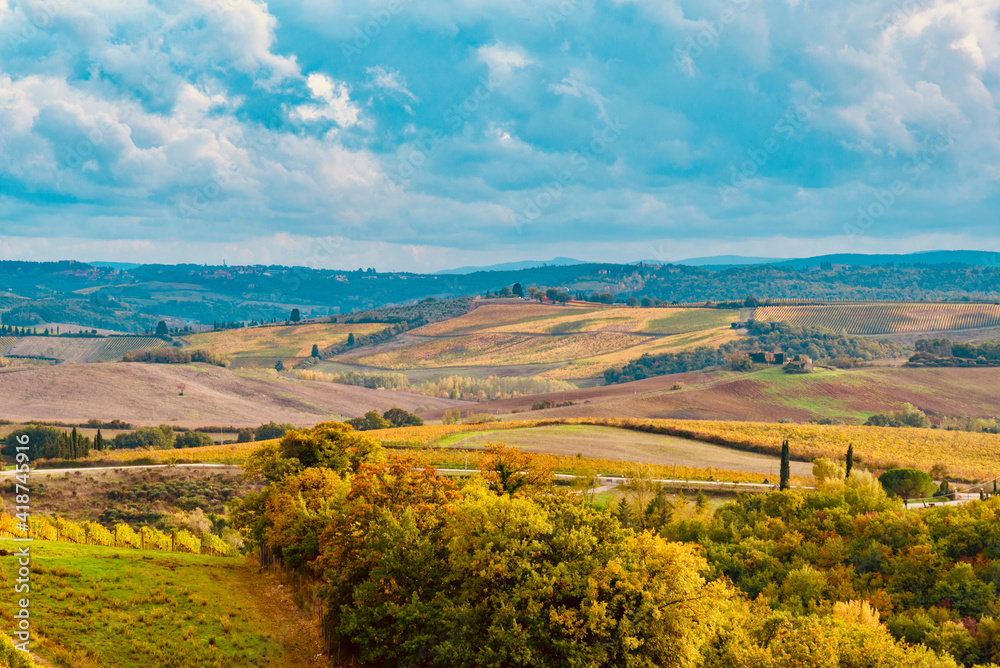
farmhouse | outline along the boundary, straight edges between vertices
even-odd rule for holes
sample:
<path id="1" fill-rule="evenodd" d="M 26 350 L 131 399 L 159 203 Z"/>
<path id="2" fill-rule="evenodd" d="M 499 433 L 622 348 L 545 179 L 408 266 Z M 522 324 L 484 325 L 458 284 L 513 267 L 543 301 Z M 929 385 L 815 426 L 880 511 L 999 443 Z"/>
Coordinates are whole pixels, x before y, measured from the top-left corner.
<path id="1" fill-rule="evenodd" d="M 812 360 L 809 356 L 800 355 L 783 366 L 786 373 L 806 373 L 814 371 L 814 365 Z"/>
<path id="2" fill-rule="evenodd" d="M 769 364 L 784 364 L 786 360 L 786 354 L 777 346 L 772 352 L 756 351 L 750 351 L 749 356 L 754 363 Z"/>

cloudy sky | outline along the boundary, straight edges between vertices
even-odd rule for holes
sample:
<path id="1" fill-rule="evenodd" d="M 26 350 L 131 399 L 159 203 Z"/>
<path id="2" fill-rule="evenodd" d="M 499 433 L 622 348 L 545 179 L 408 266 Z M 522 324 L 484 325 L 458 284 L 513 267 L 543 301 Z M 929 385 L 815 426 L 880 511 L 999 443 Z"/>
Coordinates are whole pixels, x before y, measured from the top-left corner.
<path id="1" fill-rule="evenodd" d="M 1000 249 L 997 215 L 1000 144 L 996 101 L 1000 0 L 690 0 L 350 0 L 170 0 L 0 0 L 0 258 L 305 264 L 415 270 L 561 256 L 610 261 L 665 260 L 730 253 L 785 257 L 837 252 L 902 252 L 947 248 Z"/>

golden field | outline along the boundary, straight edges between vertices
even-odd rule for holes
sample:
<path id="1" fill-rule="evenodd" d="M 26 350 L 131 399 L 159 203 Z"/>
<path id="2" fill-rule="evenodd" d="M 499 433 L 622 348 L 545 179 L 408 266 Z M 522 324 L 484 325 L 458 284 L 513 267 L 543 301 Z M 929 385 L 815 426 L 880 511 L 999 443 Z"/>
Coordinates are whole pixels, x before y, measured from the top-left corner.
<path id="1" fill-rule="evenodd" d="M 551 306 L 539 304 L 493 304 L 485 303 L 465 315 L 412 330 L 407 336 L 407 345 L 371 352 L 363 350 L 339 356 L 342 360 L 385 369 L 401 370 L 405 369 L 542 364 L 560 364 L 558 368 L 538 374 L 540 378 L 558 380 L 579 379 L 599 376 L 606 367 L 621 365 L 646 353 L 670 352 L 701 345 L 717 346 L 737 336 L 729 324 L 739 315 L 735 312 L 711 309 L 695 309 Z"/>
<path id="2" fill-rule="evenodd" d="M 316 323 L 290 326 L 268 326 L 244 328 L 194 334 L 185 338 L 193 349 L 206 349 L 234 360 L 251 361 L 255 358 L 271 361 L 279 359 L 286 361 L 310 356 L 314 343 L 322 349 L 331 345 L 345 343 L 351 332 L 357 336 L 370 334 L 384 329 L 387 325 L 379 323 L 345 324 Z"/>

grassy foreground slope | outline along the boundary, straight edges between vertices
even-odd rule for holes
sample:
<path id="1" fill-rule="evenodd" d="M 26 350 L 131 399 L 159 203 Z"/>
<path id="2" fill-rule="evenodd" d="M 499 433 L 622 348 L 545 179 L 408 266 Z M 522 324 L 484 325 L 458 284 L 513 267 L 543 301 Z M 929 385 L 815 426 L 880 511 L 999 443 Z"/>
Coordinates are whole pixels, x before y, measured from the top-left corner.
<path id="1" fill-rule="evenodd" d="M 699 345 L 717 346 L 737 336 L 729 325 L 738 318 L 738 312 L 729 310 L 562 306 L 554 306 L 530 303 L 484 303 L 465 315 L 417 328 L 386 345 L 340 355 L 335 359 L 373 367 L 393 370 L 462 367 L 554 364 L 559 366 L 539 373 L 539 377 L 553 379 L 580 379 L 598 376 L 609 366 L 620 365 L 643 354 L 675 351 Z"/>
<path id="2" fill-rule="evenodd" d="M 41 635 L 31 648 L 51 665 L 73 668 L 149 668 L 310 667 L 327 665 L 317 655 L 321 650 L 310 620 L 298 614 L 296 608 L 274 583 L 243 558 L 225 558 L 35 541 L 31 543 L 32 565 L 32 627 Z M 3 557 L 0 584 L 10 591 L 18 562 L 13 557 Z M 4 626 L 11 627 L 13 613 L 5 605 L 0 611 Z M 0 547 L 10 551 L 24 544 L 0 538 Z"/>
<path id="3" fill-rule="evenodd" d="M 269 377 L 246 377 L 220 367 L 201 364 L 179 365 L 129 363 L 63 365 L 26 369 L 0 369 L 0 418 L 18 422 L 37 420 L 84 422 L 90 419 L 119 419 L 136 424 L 256 426 L 271 420 L 301 425 L 348 416 L 358 416 L 373 408 L 383 412 L 396 405 L 409 411 L 467 405 L 463 402 L 402 392 L 380 391 L 336 384 Z"/>

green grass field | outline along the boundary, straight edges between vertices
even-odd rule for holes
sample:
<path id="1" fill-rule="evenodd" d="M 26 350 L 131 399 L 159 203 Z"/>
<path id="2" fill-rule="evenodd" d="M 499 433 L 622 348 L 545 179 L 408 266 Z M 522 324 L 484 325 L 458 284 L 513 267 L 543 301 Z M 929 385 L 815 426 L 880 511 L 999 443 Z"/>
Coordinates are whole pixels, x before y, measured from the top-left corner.
<path id="1" fill-rule="evenodd" d="M 31 593 L 32 627 L 40 635 L 30 648 L 51 665 L 72 668 L 154 668 L 323 666 L 313 658 L 319 647 L 310 645 L 312 634 L 304 631 L 291 602 L 283 601 L 276 586 L 243 557 L 225 558 L 36 541 L 30 543 L 32 559 Z M 0 579 L 6 597 L 12 592 L 17 560 L 5 558 Z M 12 606 L 5 604 L 0 612 L 5 628 L 12 626 Z M 0 548 L 12 551 L 23 544 L 0 538 Z"/>

